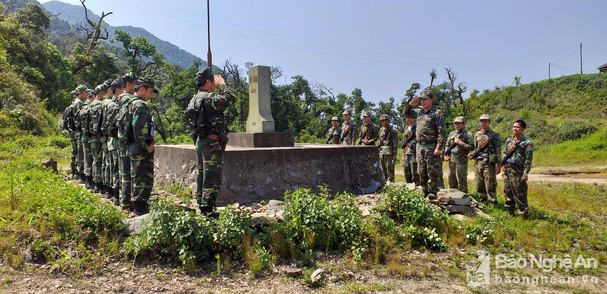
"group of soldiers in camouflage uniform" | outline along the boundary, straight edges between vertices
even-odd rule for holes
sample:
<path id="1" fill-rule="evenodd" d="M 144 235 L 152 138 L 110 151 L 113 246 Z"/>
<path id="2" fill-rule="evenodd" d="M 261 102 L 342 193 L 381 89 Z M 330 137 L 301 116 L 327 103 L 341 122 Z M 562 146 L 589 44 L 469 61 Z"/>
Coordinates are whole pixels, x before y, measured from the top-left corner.
<path id="1" fill-rule="evenodd" d="M 404 137 L 402 146 L 404 170 L 406 182 L 418 185 L 429 199 L 436 199 L 439 188 L 444 188 L 442 166 L 444 161 L 448 162 L 449 170 L 448 182 L 450 188 L 468 193 L 467 177 L 469 160 L 474 160 L 476 181 L 476 189 L 481 201 L 497 202 L 497 175 L 504 171 L 504 192 L 507 206 L 511 215 L 515 215 L 516 206 L 525 218 L 528 210 L 527 197 L 527 182 L 533 155 L 533 143 L 523 135 L 527 124 L 519 119 L 512 124 L 513 136 L 507 140 L 505 151 L 501 153 L 501 143 L 499 135 L 490 128 L 490 117 L 486 114 L 481 115 L 479 119 L 481 130 L 474 135 L 466 129 L 465 118 L 460 116 L 454 119 L 454 130 L 447 136 L 443 112 L 434 105 L 434 95 L 430 90 L 424 90 L 421 95 L 412 99 L 406 106 L 403 112 L 407 125 L 404 129 Z M 327 140 L 328 144 L 362 145 L 374 145 L 378 140 L 380 160 L 387 181 L 394 182 L 394 168 L 398 143 L 397 131 L 390 122 L 386 113 L 380 116 L 381 128 L 379 132 L 372 122 L 368 112 L 363 112 L 364 124 L 361 128 L 358 141 L 356 141 L 356 126 L 352 120 L 350 111 L 346 109 L 341 129 L 337 117 L 332 118 Z"/>
<path id="2" fill-rule="evenodd" d="M 147 202 L 150 196 L 153 183 L 154 121 L 149 107 L 145 102 L 149 100 L 154 92 L 157 92 L 151 79 L 145 78 L 137 79 L 133 74 L 127 74 L 115 80 L 107 80 L 93 89 L 81 84 L 71 92 L 74 102 L 63 112 L 63 128 L 69 132 L 72 146 L 71 169 L 72 178 L 81 180 L 91 192 L 105 194 L 108 199 L 112 199 L 114 203 L 139 215 L 147 213 L 149 208 Z"/>

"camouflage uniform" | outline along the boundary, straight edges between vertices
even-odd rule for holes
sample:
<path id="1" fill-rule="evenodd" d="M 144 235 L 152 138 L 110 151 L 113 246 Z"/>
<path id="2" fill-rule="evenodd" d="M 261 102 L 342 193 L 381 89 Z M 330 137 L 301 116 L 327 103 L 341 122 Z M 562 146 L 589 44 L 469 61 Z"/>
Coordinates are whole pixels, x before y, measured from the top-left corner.
<path id="1" fill-rule="evenodd" d="M 407 126 L 404 133 L 404 137 L 403 144 L 401 148 L 404 149 L 403 155 L 404 157 L 404 168 L 405 178 L 407 183 L 415 183 L 416 187 L 420 185 L 420 181 L 418 172 L 416 156 L 416 146 L 417 144 L 415 140 L 416 132 L 416 126 L 414 125 L 412 126 Z"/>
<path id="2" fill-rule="evenodd" d="M 499 134 L 490 129 L 485 132 L 479 131 L 475 134 L 475 149 L 478 149 L 485 141 L 490 140 L 483 152 L 482 151 L 476 159 L 475 166 L 476 173 L 475 174 L 477 192 L 483 201 L 488 199 L 493 202 L 497 202 L 497 197 L 496 190 L 497 186 L 496 173 L 496 167 L 500 160 L 500 152 L 501 144 Z"/>
<path id="3" fill-rule="evenodd" d="M 118 168 L 119 160 L 117 130 L 115 119 L 119 109 L 116 96 L 111 99 L 106 99 L 108 102 L 104 110 L 104 115 L 103 130 L 107 138 L 107 148 L 108 152 L 106 166 L 106 177 L 108 181 L 108 186 L 112 191 L 111 195 L 119 201 L 119 182 L 120 180 Z"/>
<path id="4" fill-rule="evenodd" d="M 351 120 L 347 122 L 343 121 L 341 128 L 342 132 L 341 137 L 343 144 L 348 145 L 354 145 L 356 138 L 356 132 L 357 128 L 356 125 L 353 120 Z"/>
<path id="5" fill-rule="evenodd" d="M 70 163 L 72 176 L 79 176 L 78 165 L 79 165 L 78 158 L 79 133 L 76 127 L 76 116 L 83 104 L 81 100 L 76 98 L 71 105 L 67 107 L 65 111 L 64 110 L 63 125 L 64 129 L 68 131 L 72 147 L 71 152 L 71 159 Z"/>
<path id="6" fill-rule="evenodd" d="M 132 186 L 132 197 L 133 205 L 136 212 L 139 206 L 143 210 L 147 211 L 148 203 L 152 191 L 154 180 L 154 152 L 148 153 L 148 147 L 154 143 L 155 123 L 150 108 L 145 101 L 135 95 L 136 98 L 128 105 L 128 120 L 131 123 L 126 127 L 130 129 L 130 136 L 127 129 L 127 134 L 129 145 L 128 151 L 130 159 Z"/>
<path id="7" fill-rule="evenodd" d="M 327 144 L 340 144 L 341 129 L 339 126 L 335 127 L 333 127 L 331 126 L 328 132 L 327 139 Z M 331 119 L 333 120 L 337 120 L 337 117 L 335 117 Z"/>
<path id="8" fill-rule="evenodd" d="M 398 133 L 391 123 L 386 127 L 381 126 L 379 133 L 379 140 L 380 160 L 384 173 L 385 178 L 394 184 L 395 173 L 394 175 L 395 162 L 394 161 L 397 153 L 398 145 Z"/>
<path id="9" fill-rule="evenodd" d="M 468 171 L 468 155 L 474 146 L 472 134 L 464 128 L 459 133 L 455 130 L 448 135 L 445 151 L 446 153 L 451 146 L 456 145 L 450 150 L 449 154 L 444 154 L 450 157 L 449 162 L 449 187 L 452 189 L 457 189 L 465 193 L 468 193 L 467 177 Z M 462 141 L 460 144 L 455 144 L 453 140 L 457 137 Z"/>
<path id="10" fill-rule="evenodd" d="M 116 122 L 118 129 L 117 136 L 118 140 L 119 162 L 120 192 L 120 205 L 124 208 L 129 208 L 131 205 L 132 185 L 130 156 L 129 158 L 127 140 L 124 131 L 126 127 L 121 120 L 117 117 Z M 118 96 L 117 100 L 119 109 L 118 112 L 125 116 L 128 111 L 127 107 L 136 97 L 132 94 L 125 92 Z"/>
<path id="11" fill-rule="evenodd" d="M 197 165 L 197 186 L 196 195 L 198 204 L 202 213 L 211 213 L 215 206 L 215 202 L 220 192 L 222 177 L 223 155 L 227 142 L 227 122 L 224 112 L 227 108 L 235 102 L 235 98 L 228 88 L 224 88 L 221 94 L 214 92 L 210 92 L 201 88 L 197 94 L 191 99 L 186 110 L 186 116 L 196 139 Z M 204 81 L 212 77 L 211 69 L 206 68 L 197 74 L 197 79 Z"/>
<path id="12" fill-rule="evenodd" d="M 93 163 L 92 166 L 92 171 L 93 181 L 95 184 L 95 188 L 94 192 L 100 192 L 102 185 L 103 181 L 102 168 L 102 143 L 100 135 L 94 130 L 95 126 L 93 119 L 97 111 L 101 111 L 102 101 L 100 100 L 94 100 L 90 105 L 90 119 L 89 128 L 91 135 L 89 140 L 91 147 Z"/>
<path id="13" fill-rule="evenodd" d="M 109 154 L 108 143 L 108 136 L 104 129 L 106 119 L 107 109 L 108 105 L 111 103 L 111 99 L 105 98 L 107 99 L 102 100 L 102 105 L 100 110 L 102 113 L 102 127 L 100 137 L 102 144 L 102 182 L 106 189 L 106 193 L 109 197 L 112 184 L 110 176 L 111 164 L 111 159 Z"/>
<path id="14" fill-rule="evenodd" d="M 515 210 L 517 203 L 520 212 L 526 216 L 528 208 L 527 195 L 528 186 L 526 181 L 522 181 L 521 179 L 523 175 L 528 175 L 531 168 L 533 156 L 533 143 L 524 136 L 522 136 L 518 142 L 515 138 L 508 138 L 506 142 L 506 147 L 504 151 L 504 157 L 516 143 L 516 146 L 514 153 L 507 159 L 505 167 L 504 192 L 507 206 L 510 214 L 514 215 Z"/>
<path id="15" fill-rule="evenodd" d="M 369 124 L 364 124 L 361 128 L 359 137 L 358 141 L 358 145 L 375 145 L 375 144 L 379 137 L 379 134 L 377 126 L 371 122 L 367 123 Z M 365 139 L 367 139 L 367 143 L 362 142 Z M 367 114 L 368 116 L 368 113 L 364 113 Z"/>
<path id="16" fill-rule="evenodd" d="M 90 119 L 89 113 L 90 113 L 90 102 L 84 102 L 82 107 L 79 113 L 79 120 L 82 132 L 81 137 L 82 147 L 84 163 L 83 165 L 85 178 L 88 185 L 87 188 L 92 189 L 91 185 L 92 183 L 92 165 L 93 159 L 91 150 L 90 139 L 89 123 Z"/>
<path id="17" fill-rule="evenodd" d="M 407 103 L 404 112 L 405 116 L 408 115 L 416 118 L 416 138 L 417 144 L 416 149 L 416 155 L 418 166 L 418 171 L 420 178 L 420 183 L 425 196 L 431 195 L 434 197 L 439 190 L 439 177 L 442 177 L 439 166 L 442 162 L 440 156 L 434 156 L 435 149 L 442 150 L 445 144 L 446 128 L 444 118 L 442 111 L 433 106 L 428 111 L 419 106 L 414 107 Z M 432 98 L 433 94 L 429 91 L 423 91 L 421 95 L 424 98 Z"/>

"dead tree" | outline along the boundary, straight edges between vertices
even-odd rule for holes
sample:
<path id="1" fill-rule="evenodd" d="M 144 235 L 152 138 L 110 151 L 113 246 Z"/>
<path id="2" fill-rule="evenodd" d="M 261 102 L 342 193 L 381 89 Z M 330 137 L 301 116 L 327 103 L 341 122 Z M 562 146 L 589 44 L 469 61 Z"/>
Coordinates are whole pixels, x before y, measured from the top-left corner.
<path id="1" fill-rule="evenodd" d="M 89 57 L 98 44 L 100 40 L 106 40 L 109 38 L 109 34 L 106 28 L 102 28 L 103 20 L 106 17 L 114 13 L 110 12 L 107 13 L 103 12 L 98 22 L 91 20 L 88 15 L 88 10 L 85 4 L 86 0 L 80 0 L 81 3 L 84 9 L 85 15 L 86 20 L 89 27 L 85 26 L 81 26 L 81 27 L 77 29 L 85 34 L 85 40 L 88 41 L 88 46 L 86 50 L 83 54 L 85 57 Z M 80 58 L 73 67 L 72 71 L 74 75 L 86 67 L 92 64 L 92 61 L 87 58 Z"/>
<path id="2" fill-rule="evenodd" d="M 465 116 L 467 113 L 465 102 L 463 97 L 463 93 L 466 92 L 467 88 L 465 83 L 459 83 L 456 89 L 455 85 L 457 77 L 453 70 L 449 67 L 450 68 L 445 68 L 448 76 L 450 86 L 451 98 L 451 102 L 455 105 L 460 104 L 462 108 L 463 115 Z"/>

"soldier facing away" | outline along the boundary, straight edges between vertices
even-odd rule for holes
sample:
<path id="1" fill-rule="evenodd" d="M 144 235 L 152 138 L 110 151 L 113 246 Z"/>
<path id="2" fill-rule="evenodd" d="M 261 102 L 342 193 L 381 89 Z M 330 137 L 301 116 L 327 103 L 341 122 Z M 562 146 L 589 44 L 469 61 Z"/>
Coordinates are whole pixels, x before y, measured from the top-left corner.
<path id="1" fill-rule="evenodd" d="M 71 160 L 70 164 L 71 170 L 71 175 L 72 179 L 79 179 L 80 175 L 78 169 L 78 152 L 79 133 L 76 127 L 76 122 L 77 114 L 82 106 L 84 102 L 78 97 L 76 89 L 70 92 L 73 102 L 67 107 L 63 113 L 63 129 L 68 131 L 71 143 L 72 148 L 71 153 Z"/>
<path id="2" fill-rule="evenodd" d="M 523 218 L 527 218 L 528 212 L 527 191 L 528 187 L 527 182 L 532 163 L 533 155 L 533 143 L 525 137 L 524 132 L 526 128 L 526 123 L 522 120 L 518 120 L 513 123 L 512 129 L 513 133 L 513 137 L 507 139 L 506 143 L 506 147 L 504 151 L 504 160 L 502 160 L 502 167 L 504 171 L 504 190 L 506 202 L 510 215 L 515 216 L 516 205 Z"/>
<path id="3" fill-rule="evenodd" d="M 481 130 L 476 133 L 474 139 L 475 149 L 474 153 L 469 155 L 469 158 L 475 160 L 475 173 L 477 193 L 479 194 L 480 200 L 484 201 L 488 200 L 494 203 L 498 202 L 496 192 L 497 184 L 496 175 L 500 173 L 500 168 L 498 164 L 500 161 L 500 152 L 501 144 L 499 134 L 490 129 L 490 118 L 488 114 L 482 114 L 479 119 Z"/>
<path id="4" fill-rule="evenodd" d="M 223 156 L 227 143 L 227 122 L 224 111 L 235 102 L 235 98 L 227 87 L 223 78 L 219 75 L 213 75 L 211 68 L 207 68 L 196 74 L 196 85 L 198 92 L 190 101 L 186 111 L 186 116 L 195 140 L 197 155 L 197 187 L 196 196 L 201 213 L 214 216 L 215 203 L 220 192 L 222 176 Z"/>
<path id="5" fill-rule="evenodd" d="M 379 145 L 380 159 L 386 180 L 393 183 L 395 176 L 394 172 L 395 164 L 395 160 L 398 148 L 398 133 L 393 124 L 390 123 L 388 115 L 382 114 L 380 118 L 381 127 L 379 133 Z"/>
<path id="6" fill-rule="evenodd" d="M 128 105 L 128 121 L 131 122 L 127 125 L 126 132 L 127 142 L 130 143 L 128 151 L 130 159 L 132 182 L 132 198 L 133 212 L 137 215 L 142 215 L 149 212 L 149 200 L 152 191 L 154 180 L 154 153 L 155 149 L 154 140 L 155 125 L 151 110 L 147 103 L 158 90 L 155 88 L 154 81 L 148 78 L 142 78 L 137 80 L 135 90 L 135 94 L 136 98 Z"/>
<path id="7" fill-rule="evenodd" d="M 363 125 L 361 128 L 359 138 L 358 145 L 375 145 L 375 144 L 379 137 L 378 130 L 377 126 L 371 121 L 370 113 L 367 111 L 363 111 L 363 121 L 364 119 Z"/>
<path id="8" fill-rule="evenodd" d="M 420 185 L 420 181 L 418 172 L 416 156 L 416 143 L 415 139 L 416 135 L 416 131 L 415 118 L 411 116 L 407 116 L 406 119 L 407 123 L 407 127 L 405 128 L 404 135 L 403 146 L 402 144 L 403 155 L 402 162 L 403 160 L 405 179 L 407 183 L 415 183 L 416 187 Z"/>
<path id="9" fill-rule="evenodd" d="M 465 118 L 460 116 L 455 118 L 454 123 L 455 130 L 450 133 L 447 140 L 444 160 L 448 162 L 449 166 L 449 187 L 452 189 L 457 189 L 465 193 L 468 193 L 467 177 L 468 171 L 468 155 L 474 146 L 472 134 L 465 129 Z"/>
<path id="10" fill-rule="evenodd" d="M 335 115 L 331 120 L 331 127 L 330 127 L 328 132 L 326 144 L 338 144 L 340 143 L 341 129 L 339 126 L 339 120 Z"/>
<path id="11" fill-rule="evenodd" d="M 92 165 L 93 159 L 91 151 L 90 136 L 91 136 L 89 128 L 90 116 L 90 105 L 93 101 L 94 95 L 96 94 L 94 89 L 89 91 L 85 86 L 81 86 L 85 88 L 82 93 L 83 96 L 87 96 L 87 99 L 83 105 L 79 113 L 79 117 L 80 127 L 82 132 L 81 137 L 82 146 L 84 163 L 83 165 L 85 178 L 86 188 L 93 191 L 94 186 L 92 174 Z"/>
<path id="12" fill-rule="evenodd" d="M 436 194 L 439 190 L 438 186 L 439 178 L 443 176 L 439 173 L 439 166 L 442 162 L 440 158 L 445 142 L 446 134 L 446 130 L 443 113 L 433 105 L 434 94 L 429 90 L 424 90 L 419 97 L 414 98 L 405 106 L 404 115 L 415 116 L 417 124 L 416 130 L 417 152 L 416 156 L 418 165 L 418 171 L 420 178 L 420 183 L 425 196 L 431 199 L 436 199 Z M 421 107 L 417 106 L 421 100 Z"/>
<path id="13" fill-rule="evenodd" d="M 355 144 L 357 128 L 356 129 L 356 125 L 352 119 L 352 115 L 351 110 L 344 110 L 343 114 L 344 118 L 344 121 L 341 128 L 342 132 L 340 140 L 340 143 L 346 145 L 353 145 Z"/>
<path id="14" fill-rule="evenodd" d="M 132 209 L 131 199 L 132 193 L 131 166 L 130 163 L 130 158 L 128 152 L 128 146 L 126 139 L 125 131 L 127 122 L 128 105 L 137 97 L 134 96 L 137 77 L 131 73 L 127 73 L 120 78 L 124 91 L 117 97 L 118 113 L 115 120 L 118 129 L 117 131 L 119 158 L 120 193 L 120 206 L 124 209 Z"/>

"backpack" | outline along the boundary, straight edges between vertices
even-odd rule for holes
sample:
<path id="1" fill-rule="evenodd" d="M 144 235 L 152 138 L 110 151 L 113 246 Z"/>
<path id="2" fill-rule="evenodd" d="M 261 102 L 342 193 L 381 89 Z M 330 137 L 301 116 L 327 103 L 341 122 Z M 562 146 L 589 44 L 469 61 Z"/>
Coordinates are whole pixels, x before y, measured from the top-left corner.
<path id="1" fill-rule="evenodd" d="M 185 116 L 188 124 L 192 133 L 192 137 L 194 138 L 198 136 L 205 136 L 206 134 L 205 128 L 206 122 L 205 112 L 204 107 L 204 94 L 198 93 L 190 101 L 185 111 Z"/>
<path id="2" fill-rule="evenodd" d="M 94 136 L 101 136 L 102 134 L 102 128 L 101 130 L 103 119 L 103 108 L 101 103 L 99 103 L 91 107 L 89 131 Z"/>
<path id="3" fill-rule="evenodd" d="M 65 130 L 67 130 L 71 132 L 75 130 L 75 128 L 73 124 L 73 120 L 74 114 L 73 104 L 67 107 L 64 111 L 62 115 L 62 121 L 63 119 L 62 128 Z"/>
<path id="4" fill-rule="evenodd" d="M 117 137 L 118 135 L 118 130 L 116 122 L 115 124 L 117 114 L 118 114 L 119 110 L 118 105 L 113 100 L 111 103 L 107 104 L 104 114 L 103 128 L 102 128 L 105 134 L 110 137 Z"/>
<path id="5" fill-rule="evenodd" d="M 129 135 L 133 136 L 132 135 L 132 130 L 130 127 L 129 111 L 128 109 L 130 104 L 135 100 L 134 96 L 130 97 L 124 97 L 125 100 L 122 105 L 119 109 L 115 117 L 115 123 L 119 139 L 122 138 L 124 144 L 129 146 L 131 138 Z M 128 130 L 128 135 L 127 133 Z"/>

